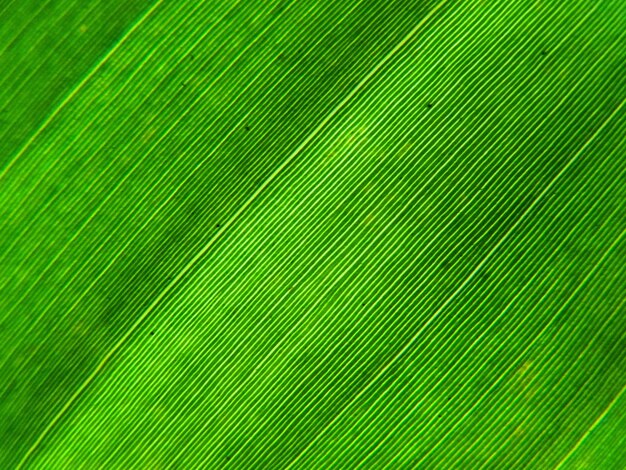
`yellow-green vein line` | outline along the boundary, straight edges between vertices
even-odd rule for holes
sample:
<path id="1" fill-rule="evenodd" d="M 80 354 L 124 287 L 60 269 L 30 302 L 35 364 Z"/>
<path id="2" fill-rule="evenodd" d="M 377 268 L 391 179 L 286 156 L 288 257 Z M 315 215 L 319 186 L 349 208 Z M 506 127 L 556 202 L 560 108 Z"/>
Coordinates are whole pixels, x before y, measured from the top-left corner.
<path id="1" fill-rule="evenodd" d="M 111 57 L 163 2 L 163 0 L 156 0 L 156 2 L 140 16 L 137 20 L 120 38 L 115 44 L 76 85 L 54 109 L 8 163 L 3 170 L 0 171 L 0 179 L 1 181 L 18 160 L 23 156 L 33 143 L 64 108 L 83 88 L 89 81 Z"/>
<path id="2" fill-rule="evenodd" d="M 21 468 L 33 454 L 54 427 L 88 387 L 108 362 L 133 334 L 147 317 L 173 288 L 209 250 L 229 227 L 234 224 L 259 196 L 310 143 L 326 126 L 353 98 L 415 35 L 449 0 L 442 0 L 375 66 L 365 76 L 355 87 L 318 125 L 311 133 L 277 169 L 263 182 L 251 196 L 220 229 L 209 241 L 170 282 L 103 358 L 98 365 L 72 395 L 41 433 L 20 461 L 17 468 Z M 163 0 L 159 0 L 142 18 L 146 18 Z M 35 139 L 36 135 L 28 141 L 30 142 Z M 76 91 L 80 90 L 80 84 Z M 136 29 L 139 23 L 132 30 Z M 5 171 L 0 178 L 7 172 Z"/>

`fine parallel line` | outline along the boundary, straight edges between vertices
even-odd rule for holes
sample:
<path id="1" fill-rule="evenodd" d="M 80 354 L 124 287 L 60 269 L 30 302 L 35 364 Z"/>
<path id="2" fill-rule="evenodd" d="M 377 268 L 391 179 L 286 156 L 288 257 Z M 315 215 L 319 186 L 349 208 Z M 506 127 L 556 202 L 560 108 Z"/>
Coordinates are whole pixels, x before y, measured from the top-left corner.
<path id="1" fill-rule="evenodd" d="M 462 291 L 469 284 L 496 252 L 534 208 L 545 196 L 573 164 L 577 161 L 580 156 L 612 120 L 626 103 L 626 99 L 620 103 L 584 144 L 543 190 L 495 245 L 469 275 L 428 320 L 424 323 L 416 333 L 373 377 L 320 432 L 286 468 L 286 470 L 292 467 L 306 451 L 334 425 L 350 407 L 354 403 L 365 394 L 376 381 L 384 375 L 386 371 L 410 349 L 423 332 Z"/>
<path id="2" fill-rule="evenodd" d="M 626 230 L 623 230 L 614 240 L 572 293 L 568 297 L 561 307 L 551 318 L 550 322 L 543 326 L 539 333 L 524 349 L 518 356 L 518 359 L 522 357 L 548 329 L 580 291 L 595 274 L 598 269 L 604 262 L 619 244 L 626 234 Z M 416 465 L 420 464 L 442 444 L 444 440 L 468 418 L 474 410 L 478 408 L 490 395 L 491 390 L 495 388 L 507 375 L 515 366 L 515 361 L 512 361 L 511 365 L 504 371 L 497 380 L 493 382 L 486 392 L 482 395 L 480 399 L 476 400 L 468 411 L 456 419 L 454 426 L 447 429 L 436 445 L 432 446 L 424 453 L 419 461 L 417 461 Z"/>
<path id="3" fill-rule="evenodd" d="M 74 98 L 101 68 L 124 44 L 140 27 L 164 1 L 162 0 L 156 0 L 154 4 L 149 8 L 137 20 L 122 36 L 116 43 L 92 68 L 65 97 L 53 110 L 15 155 L 0 172 L 0 182 L 19 159 L 23 156 L 33 143 L 59 114 Z"/>
<path id="4" fill-rule="evenodd" d="M 124 345 L 145 319 L 174 287 L 197 263 L 203 257 L 222 235 L 252 204 L 259 196 L 317 136 L 326 126 L 413 37 L 425 25 L 444 7 L 448 0 L 442 0 L 367 74 L 356 86 L 320 123 L 313 131 L 295 150 L 259 187 L 252 195 L 217 232 L 213 237 L 170 282 L 104 357 L 94 370 L 74 393 L 36 439 L 19 463 L 17 469 L 22 468 L 46 437 L 92 382 L 117 351 Z M 151 11 L 163 1 L 158 0 Z M 6 174 L 6 169 L 0 178 Z M 147 18 L 147 14 L 142 18 Z"/>
<path id="5" fill-rule="evenodd" d="M 626 390 L 626 382 L 621 389 L 604 410 L 591 424 L 585 432 L 572 447 L 557 464 L 554 468 L 554 470 L 559 470 L 571 457 L 593 431 L 600 425 L 602 421 L 622 396 Z"/>
<path id="6" fill-rule="evenodd" d="M 616 185 L 614 183 L 607 187 L 586 212 L 579 222 L 569 228 L 566 236 L 560 238 L 558 246 L 550 248 L 551 256 L 546 258 L 539 267 L 534 268 L 535 273 L 516 293 L 485 330 L 480 333 L 455 361 L 447 366 L 447 373 L 438 378 L 436 383 L 430 384 L 425 394 L 420 395 L 420 404 L 441 385 L 446 378 L 455 372 L 464 359 L 471 356 L 474 349 L 483 339 L 519 300 L 526 291 L 541 277 L 545 279 L 556 278 L 553 287 L 558 283 L 558 278 L 555 274 L 558 268 L 554 263 L 554 259 L 559 256 L 560 251 L 567 241 L 576 234 L 577 230 L 601 202 L 603 197 Z M 388 430 L 384 438 L 364 456 L 357 468 L 365 464 L 370 455 L 374 454 L 376 450 L 385 444 L 386 440 L 394 435 L 401 426 L 411 419 L 411 415 L 417 407 L 413 408 L 403 413 L 404 417 L 392 428 Z M 574 203 L 578 200 L 575 194 L 570 194 L 567 204 L 560 205 L 559 213 L 554 216 L 555 220 Z M 492 285 L 490 289 L 495 290 L 510 277 L 514 276 L 516 272 L 506 271 L 507 275 L 501 276 L 498 284 Z M 517 321 L 517 327 L 508 336 L 513 337 L 524 326 L 524 317 Z M 499 353 L 497 348 L 487 348 L 490 353 L 482 362 L 486 362 Z M 458 327 L 465 328 L 471 325 L 473 317 L 468 317 Z M 481 372 L 479 368 L 473 375 L 463 377 L 463 383 L 470 383 L 472 378 Z M 449 346 L 445 342 L 432 352 L 432 356 L 437 358 L 439 350 Z M 482 310 L 489 297 L 487 296 L 475 310 Z M 421 379 L 424 384 L 428 382 L 428 370 L 424 370 L 425 376 Z M 389 389 L 388 389 L 373 403 L 372 408 L 382 399 Z M 547 273 L 541 274 L 544 268 L 553 266 Z M 376 413 L 388 413 L 387 408 L 383 410 L 377 409 Z M 520 244 L 526 243 L 530 236 L 526 236 Z M 526 319 L 531 315 L 531 310 L 525 315 Z M 415 440 L 419 434 L 410 436 Z M 525 264 L 535 261 L 527 259 Z M 416 359 L 407 368 L 411 368 Z M 391 398 L 387 406 L 391 406 Z M 426 428 L 428 423 L 421 427 Z M 422 370 L 427 365 L 422 365 Z M 501 342 L 507 344 L 506 340 Z M 351 447 L 350 442 L 347 449 Z"/>

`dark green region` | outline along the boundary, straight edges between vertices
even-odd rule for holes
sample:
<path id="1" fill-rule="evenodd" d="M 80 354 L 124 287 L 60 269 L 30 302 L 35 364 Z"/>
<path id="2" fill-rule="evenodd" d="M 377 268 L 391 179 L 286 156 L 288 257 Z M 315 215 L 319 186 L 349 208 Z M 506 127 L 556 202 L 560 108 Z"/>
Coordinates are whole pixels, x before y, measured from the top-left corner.
<path id="1" fill-rule="evenodd" d="M 89 73 L 125 35 L 143 13 L 153 5 L 154 0 L 131 0 L 124 2 L 101 0 L 88 1 L 4 0 L 0 4 L 0 173 L 4 170 L 13 157 L 54 111 L 76 88 Z"/>

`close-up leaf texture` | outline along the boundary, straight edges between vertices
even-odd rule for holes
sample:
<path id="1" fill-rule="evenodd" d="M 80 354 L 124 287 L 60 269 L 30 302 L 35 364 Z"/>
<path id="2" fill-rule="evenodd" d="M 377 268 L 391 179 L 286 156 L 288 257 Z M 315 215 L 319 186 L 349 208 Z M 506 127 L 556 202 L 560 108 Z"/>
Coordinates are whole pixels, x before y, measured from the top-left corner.
<path id="1" fill-rule="evenodd" d="M 625 470 L 626 459 L 626 0 L 0 0 L 0 469 L 471 469 Z"/>

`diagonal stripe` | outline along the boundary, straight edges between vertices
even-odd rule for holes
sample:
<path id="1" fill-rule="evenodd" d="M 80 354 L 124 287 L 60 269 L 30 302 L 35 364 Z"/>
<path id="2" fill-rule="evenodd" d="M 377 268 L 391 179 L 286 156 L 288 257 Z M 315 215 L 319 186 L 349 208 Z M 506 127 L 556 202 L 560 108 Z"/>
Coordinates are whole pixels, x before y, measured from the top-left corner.
<path id="1" fill-rule="evenodd" d="M 120 48 L 163 2 L 163 0 L 157 0 L 126 32 L 118 41 L 95 65 L 78 83 L 53 110 L 37 129 L 18 151 L 15 155 L 0 172 L 0 182 L 15 164 L 27 151 L 33 143 L 59 114 L 74 98 L 100 69 Z"/>
<path id="2" fill-rule="evenodd" d="M 220 229 L 213 237 L 170 282 L 136 321 L 104 357 L 100 363 L 75 392 L 41 433 L 18 464 L 18 468 L 22 468 L 46 437 L 93 381 L 108 362 L 128 340 L 141 324 L 163 299 L 209 250 L 228 228 L 234 224 L 259 196 L 320 133 L 327 125 L 371 80 L 417 33 L 426 24 L 444 7 L 448 0 L 442 0 L 374 67 L 370 71 L 318 125 L 293 152 L 259 187 L 251 196 Z"/>
<path id="3" fill-rule="evenodd" d="M 555 467 L 554 470 L 558 470 L 562 467 L 581 445 L 585 440 L 591 433 L 602 421 L 622 396 L 626 390 L 626 383 L 605 409 L 593 422 L 584 434 L 580 438 L 570 450 L 563 458 Z"/>
<path id="4" fill-rule="evenodd" d="M 286 470 L 292 467 L 307 450 L 320 438 L 350 409 L 351 405 L 366 393 L 385 373 L 392 366 L 409 350 L 421 335 L 439 316 L 451 302 L 453 302 L 464 289 L 476 276 L 507 239 L 532 211 L 537 204 L 541 201 L 587 148 L 613 119 L 626 103 L 625 98 L 613 111 L 584 144 L 542 191 L 504 235 L 494 246 L 483 259 L 437 310 L 421 327 L 411 338 L 373 377 L 345 406 L 335 417 L 324 426 L 316 436 L 289 465 Z"/>

